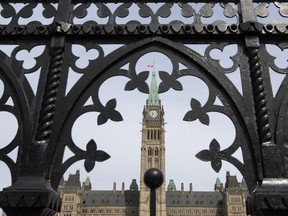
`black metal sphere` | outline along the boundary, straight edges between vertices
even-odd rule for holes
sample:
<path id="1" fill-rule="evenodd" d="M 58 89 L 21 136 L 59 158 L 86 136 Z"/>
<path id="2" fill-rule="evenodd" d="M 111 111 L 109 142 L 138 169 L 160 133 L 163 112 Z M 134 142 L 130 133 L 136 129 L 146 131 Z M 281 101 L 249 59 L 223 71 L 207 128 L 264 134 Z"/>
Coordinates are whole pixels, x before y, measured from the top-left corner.
<path id="1" fill-rule="evenodd" d="M 161 186 L 163 182 L 163 174 L 160 169 L 155 168 L 151 168 L 147 170 L 144 175 L 144 183 L 149 187 L 152 189 L 155 189 Z"/>

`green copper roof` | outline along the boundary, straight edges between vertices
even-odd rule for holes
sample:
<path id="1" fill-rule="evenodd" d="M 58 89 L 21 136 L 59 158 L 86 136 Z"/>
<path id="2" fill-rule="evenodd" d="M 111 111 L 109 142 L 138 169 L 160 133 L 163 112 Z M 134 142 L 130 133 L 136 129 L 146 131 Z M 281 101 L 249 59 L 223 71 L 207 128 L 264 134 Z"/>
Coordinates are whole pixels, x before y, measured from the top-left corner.
<path id="1" fill-rule="evenodd" d="M 222 183 L 221 182 L 219 178 L 217 178 L 216 181 L 215 185 L 216 187 L 220 187 Z"/>
<path id="2" fill-rule="evenodd" d="M 174 181 L 175 180 L 170 180 L 167 188 L 168 191 L 176 191 L 176 187 Z"/>
<path id="3" fill-rule="evenodd" d="M 151 82 L 149 93 L 149 95 L 147 103 L 148 106 L 158 106 L 160 105 L 158 91 L 158 87 L 156 79 L 156 75 L 155 72 L 153 72 Z"/>
<path id="4" fill-rule="evenodd" d="M 131 184 L 130 185 L 130 190 L 133 191 L 138 191 L 138 185 L 136 181 L 136 179 L 133 179 Z"/>
<path id="5" fill-rule="evenodd" d="M 214 190 L 217 191 L 221 190 L 222 188 L 222 184 L 219 178 L 217 178 L 214 186 Z"/>
<path id="6" fill-rule="evenodd" d="M 84 186 L 89 186 L 91 184 L 90 179 L 91 178 L 87 177 L 84 184 L 86 185 Z"/>

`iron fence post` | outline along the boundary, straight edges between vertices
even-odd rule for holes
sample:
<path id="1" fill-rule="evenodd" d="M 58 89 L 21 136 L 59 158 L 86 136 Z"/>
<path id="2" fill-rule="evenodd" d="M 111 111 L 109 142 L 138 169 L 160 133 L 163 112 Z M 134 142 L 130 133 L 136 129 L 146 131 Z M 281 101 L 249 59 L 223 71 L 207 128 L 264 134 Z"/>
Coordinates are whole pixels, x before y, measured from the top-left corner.
<path id="1" fill-rule="evenodd" d="M 160 187 L 162 185 L 163 181 L 163 174 L 160 169 L 155 168 L 151 168 L 147 170 L 144 175 L 144 182 L 150 189 L 150 216 L 156 216 L 156 189 Z"/>
<path id="2" fill-rule="evenodd" d="M 245 36 L 245 44 L 250 70 L 251 85 L 254 103 L 255 115 L 255 122 L 258 133 L 258 142 L 252 144 L 256 145 L 260 145 L 261 162 L 261 166 L 258 177 L 258 183 L 256 187 L 246 200 L 247 214 L 254 216 L 260 216 L 273 215 L 281 216 L 287 215 L 288 211 L 287 205 L 288 195 L 288 183 L 286 178 L 284 178 L 284 163 L 280 153 L 279 147 L 275 141 L 271 121 L 271 107 L 268 106 L 267 83 L 272 81 L 264 78 L 259 52 L 260 48 L 260 35 L 264 26 L 257 21 L 252 0 L 241 0 L 242 21 L 240 27 L 246 35 Z"/>

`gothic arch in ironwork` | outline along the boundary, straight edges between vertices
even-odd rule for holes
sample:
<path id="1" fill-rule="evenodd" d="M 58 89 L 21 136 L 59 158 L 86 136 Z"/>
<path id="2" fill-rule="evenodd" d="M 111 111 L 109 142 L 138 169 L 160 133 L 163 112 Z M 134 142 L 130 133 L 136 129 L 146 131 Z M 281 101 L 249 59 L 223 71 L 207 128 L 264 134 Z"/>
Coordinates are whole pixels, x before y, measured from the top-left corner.
<path id="1" fill-rule="evenodd" d="M 221 144 L 215 139 L 211 141 L 209 149 L 204 149 L 196 155 L 200 160 L 210 161 L 213 169 L 218 172 L 224 159 L 239 168 L 247 183 L 251 194 L 248 203 L 248 210 L 256 215 L 260 212 L 266 214 L 276 211 L 286 214 L 288 204 L 287 132 L 287 76 L 288 66 L 281 57 L 288 46 L 286 39 L 288 31 L 287 23 L 283 22 L 288 16 L 287 3 L 269 1 L 235 0 L 212 3 L 204 0 L 197 5 L 192 1 L 183 2 L 165 1 L 120 1 L 116 4 L 112 1 L 106 0 L 102 2 L 76 0 L 42 1 L 44 2 L 30 1 L 15 8 L 12 3 L 20 3 L 25 1 L 1 1 L 1 16 L 3 21 L 0 25 L 0 77 L 3 83 L 4 89 L 0 99 L 0 110 L 10 112 L 18 121 L 18 130 L 14 139 L 0 150 L 0 160 L 7 164 L 11 172 L 13 182 L 11 187 L 5 188 L 0 194 L 0 205 L 11 216 L 21 208 L 29 215 L 39 197 L 46 201 L 39 204 L 43 209 L 41 215 L 51 215 L 60 208 L 60 199 L 50 186 L 50 178 L 53 188 L 57 188 L 60 179 L 69 166 L 79 160 L 83 160 L 87 171 L 94 169 L 95 161 L 104 161 L 110 157 L 107 153 L 98 149 L 94 140 L 87 142 L 86 151 L 79 148 L 71 139 L 71 131 L 74 121 L 82 114 L 92 111 L 100 113 L 97 120 L 99 125 L 104 124 L 109 120 L 122 121 L 121 113 L 116 109 L 117 99 L 112 99 L 103 105 L 98 95 L 101 85 L 113 76 L 123 76 L 129 79 L 125 87 L 126 92 L 137 89 L 141 92 L 148 93 L 148 86 L 145 81 L 148 77 L 148 71 L 136 72 L 135 67 L 140 57 L 151 52 L 158 52 L 168 56 L 173 66 L 173 72 L 159 71 L 160 80 L 159 93 L 172 89 L 180 91 L 183 87 L 178 78 L 186 76 L 194 76 L 205 82 L 209 90 L 209 98 L 203 106 L 196 98 L 191 98 L 191 110 L 187 110 L 183 120 L 192 121 L 197 119 L 203 124 L 209 124 L 208 112 L 218 112 L 224 114 L 232 121 L 236 131 L 235 141 L 226 149 L 220 150 Z M 76 61 L 82 56 L 76 56 L 72 49 L 76 44 L 83 47 L 88 51 L 96 49 L 98 56 L 88 60 L 86 67 L 78 67 Z M 228 58 L 232 63 L 227 67 L 223 67 L 219 59 L 215 59 L 209 54 L 214 50 L 221 52 L 229 45 L 235 45 L 237 52 Z M 277 92 L 273 92 L 270 73 L 277 73 L 285 76 Z M 68 91 L 69 68 L 82 76 Z M 226 75 L 234 72 L 240 70 L 241 91 Z M 272 5 L 277 12 L 279 20 L 263 23 L 258 20 L 269 17 Z M 37 72 L 39 76 L 36 90 L 32 88 L 26 76 Z M 104 54 L 103 44 L 112 44 L 120 46 L 109 55 Z M 34 53 L 33 65 L 27 65 L 21 56 L 27 53 Z M 64 151 L 66 146 L 73 152 L 73 156 L 62 162 Z M 206 45 L 203 55 L 199 53 L 188 45 Z M 18 160 L 14 163 L 8 154 L 18 147 Z M 232 156 L 239 147 L 242 151 L 243 163 Z M 35 10 L 42 7 L 42 19 L 35 19 Z M 9 55 L 4 51 L 7 44 L 13 47 Z M 83 106 L 90 96 L 94 104 Z M 219 21 L 215 14 L 216 9 L 221 11 Z M 30 201 L 26 206 L 21 202 L 25 199 Z M 179 62 L 186 68 L 179 68 Z M 223 105 L 215 104 L 216 99 Z M 128 70 L 122 67 L 128 64 Z M 11 99 L 13 104 L 6 103 Z"/>

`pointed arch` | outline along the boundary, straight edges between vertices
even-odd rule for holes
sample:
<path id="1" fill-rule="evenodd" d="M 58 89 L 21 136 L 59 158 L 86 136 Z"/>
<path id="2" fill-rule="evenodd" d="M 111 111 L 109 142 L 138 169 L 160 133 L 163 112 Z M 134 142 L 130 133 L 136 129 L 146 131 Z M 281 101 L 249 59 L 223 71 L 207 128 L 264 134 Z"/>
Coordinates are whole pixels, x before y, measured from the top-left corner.
<path id="1" fill-rule="evenodd" d="M 2 79 L 5 86 L 4 89 L 4 93 L 6 97 L 12 97 L 14 105 L 14 109 L 6 110 L 10 112 L 17 118 L 18 124 L 18 131 L 11 143 L 5 147 L 1 149 L 0 158 L 10 169 L 13 183 L 17 180 L 19 174 L 16 165 L 13 161 L 7 154 L 9 153 L 19 145 L 18 153 L 18 158 L 23 161 L 17 161 L 16 163 L 20 162 L 23 165 L 27 163 L 28 153 L 31 147 L 31 130 L 32 132 L 31 123 L 31 113 L 28 99 L 23 87 L 20 83 L 14 71 L 6 64 L 5 59 L 9 59 L 7 55 L 0 50 L 0 78 Z M 10 90 L 5 90 L 6 87 Z"/>
<path id="2" fill-rule="evenodd" d="M 155 156 L 159 156 L 159 148 L 157 146 L 155 149 L 155 153 L 154 154 Z"/>
<path id="3" fill-rule="evenodd" d="M 221 93 L 221 97 L 225 98 L 227 104 L 233 112 L 233 121 L 240 125 L 241 131 L 244 135 L 244 139 L 241 140 L 241 145 L 243 152 L 243 157 L 244 163 L 254 164 L 249 166 L 250 170 L 244 169 L 244 165 L 238 160 L 231 156 L 237 150 L 236 145 L 240 145 L 235 143 L 230 147 L 223 151 L 225 157 L 221 160 L 226 160 L 235 166 L 242 174 L 246 181 L 252 183 L 247 187 L 251 188 L 256 182 L 262 172 L 261 163 L 260 150 L 257 144 L 257 133 L 255 129 L 255 125 L 247 122 L 247 113 L 251 113 L 251 108 L 246 106 L 243 98 L 237 89 L 225 75 L 218 69 L 216 69 L 206 62 L 204 58 L 197 53 L 182 45 L 158 36 L 156 37 L 148 38 L 121 47 L 105 57 L 105 61 L 92 71 L 87 71 L 72 88 L 66 97 L 60 103 L 66 104 L 63 112 L 68 114 L 57 123 L 53 129 L 55 136 L 51 137 L 52 141 L 62 143 L 59 139 L 62 130 L 67 130 L 67 127 L 71 126 L 73 122 L 72 114 L 75 109 L 83 104 L 88 97 L 85 93 L 89 92 L 93 85 L 100 86 L 106 80 L 115 75 L 115 67 L 127 64 L 132 56 L 136 54 L 141 55 L 151 52 L 159 52 L 172 57 L 177 56 L 186 61 L 193 70 L 191 75 L 197 75 L 214 86 Z M 127 76 L 129 75 L 119 68 L 117 75 Z M 66 168 L 61 168 L 60 175 L 64 174 Z M 140 92 L 144 89 L 137 87 Z M 64 145 L 61 150 L 64 151 Z M 61 156 L 63 152 L 59 151 Z M 58 176 L 58 181 L 61 179 Z M 55 152 L 51 150 L 50 152 Z"/>
<path id="4" fill-rule="evenodd" d="M 148 147 L 148 156 L 152 156 L 153 154 L 153 149 L 150 147 Z"/>

